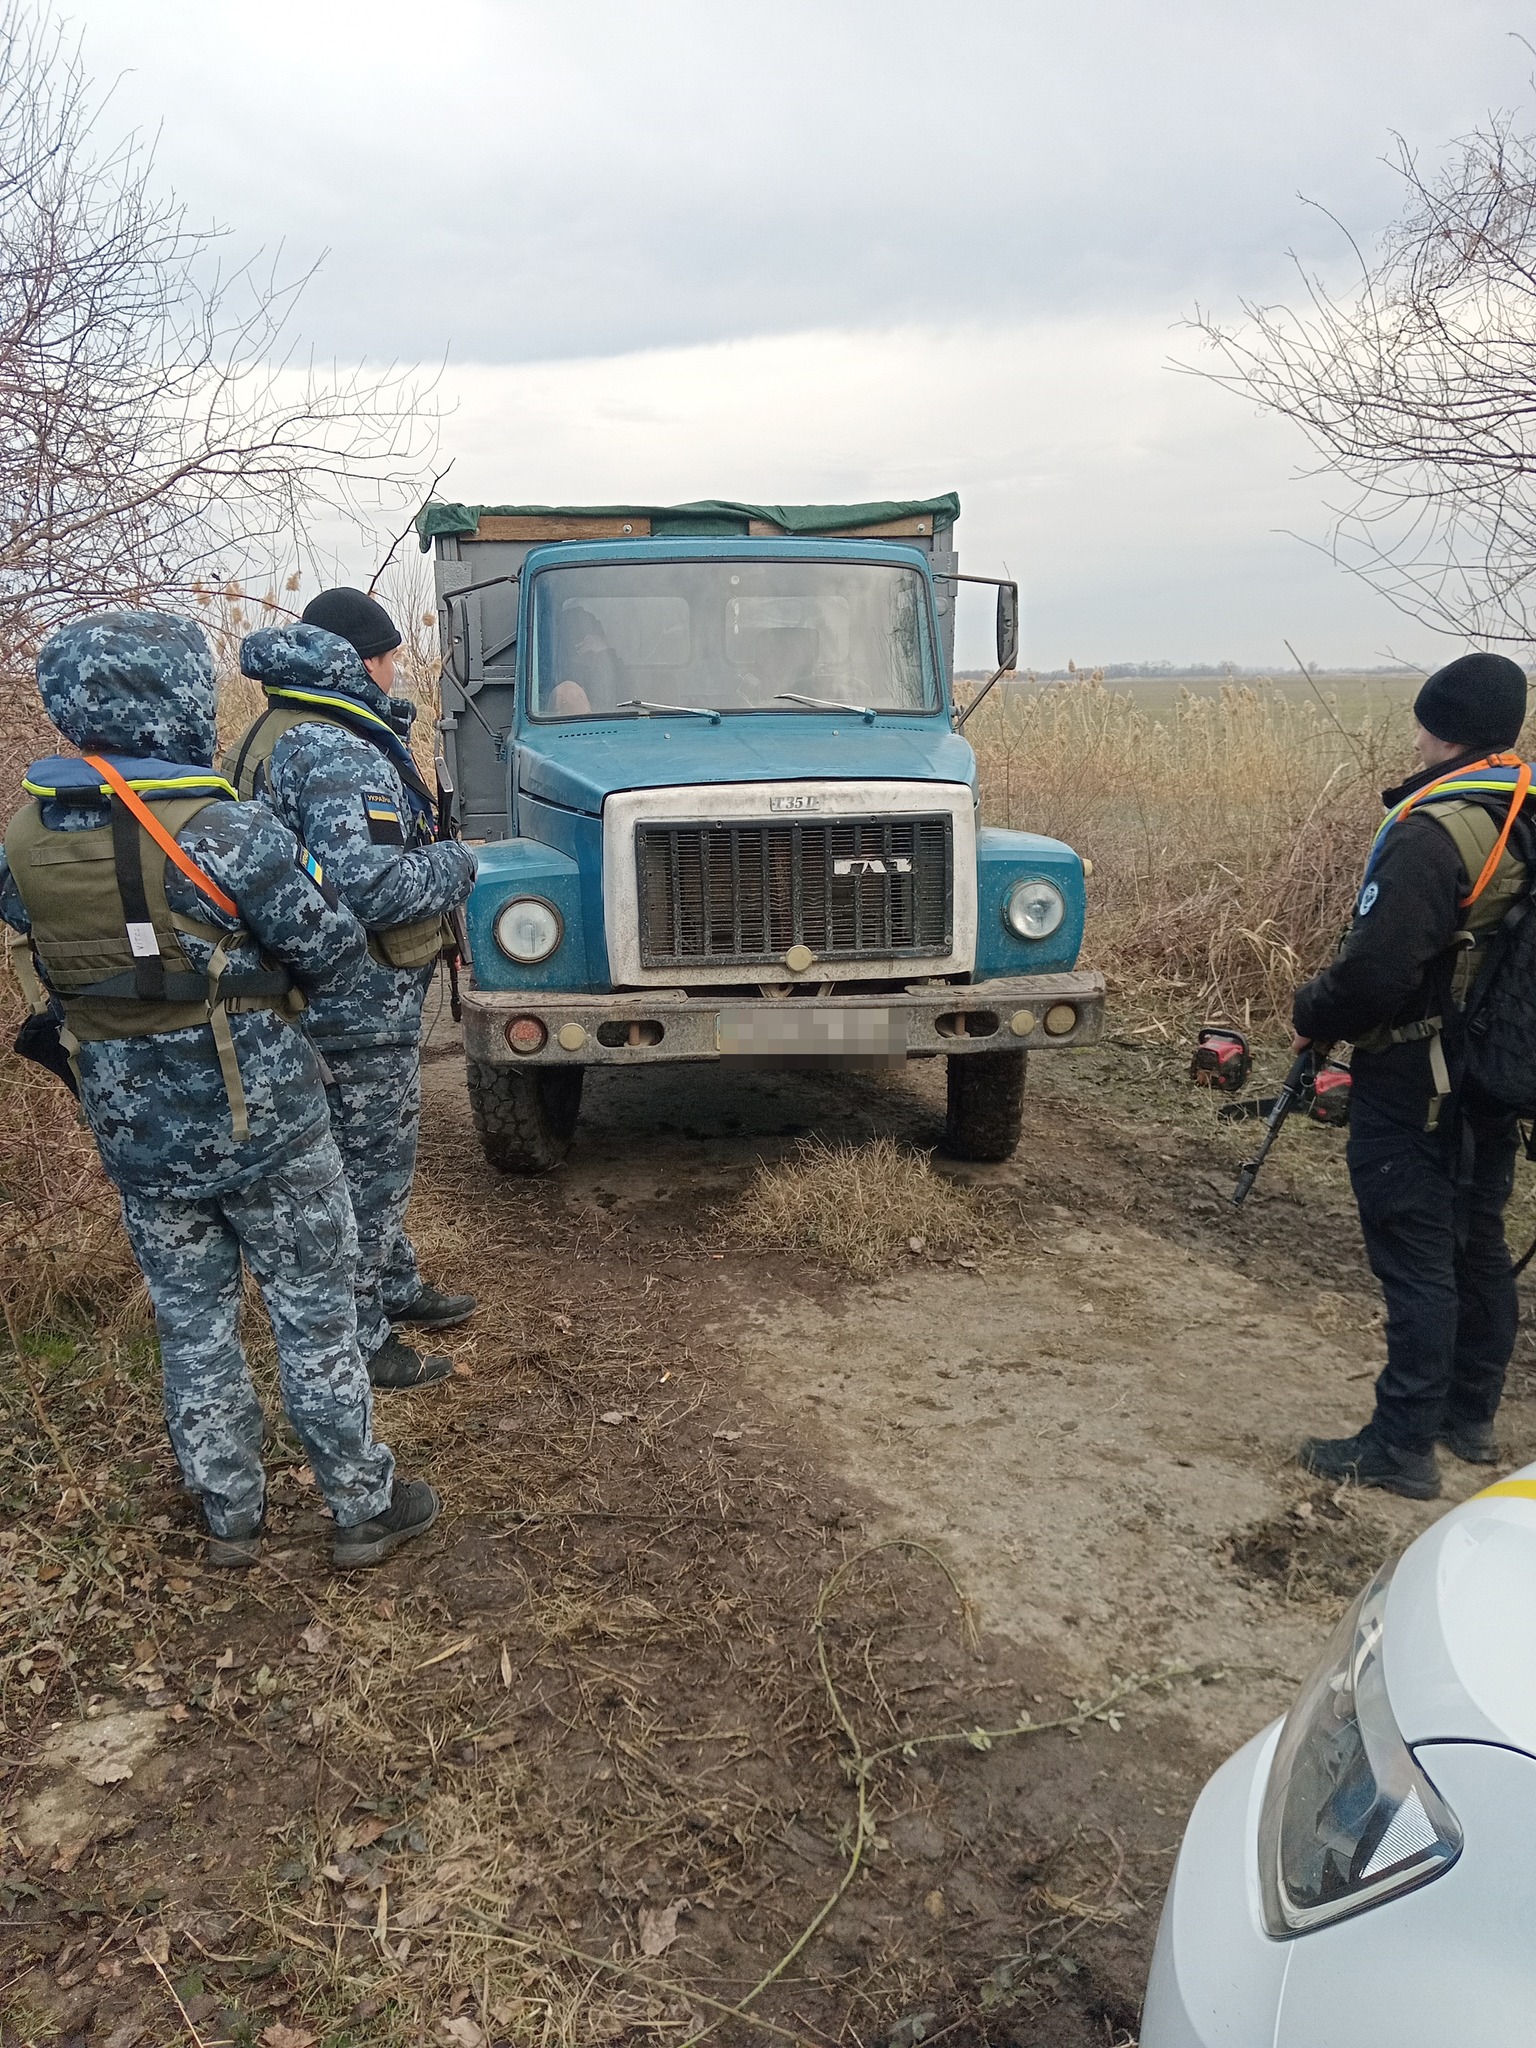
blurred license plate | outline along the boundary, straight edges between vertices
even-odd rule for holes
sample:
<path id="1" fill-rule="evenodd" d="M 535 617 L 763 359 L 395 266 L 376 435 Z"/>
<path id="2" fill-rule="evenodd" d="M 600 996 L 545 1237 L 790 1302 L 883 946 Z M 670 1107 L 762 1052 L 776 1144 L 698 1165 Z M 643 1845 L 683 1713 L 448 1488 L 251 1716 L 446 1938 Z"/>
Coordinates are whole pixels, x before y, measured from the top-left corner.
<path id="1" fill-rule="evenodd" d="M 789 999 L 764 1007 L 722 1010 L 717 1021 L 716 1046 L 723 1058 L 751 1063 L 905 1065 L 907 1044 L 907 1012 L 899 1008 L 816 1008 Z"/>

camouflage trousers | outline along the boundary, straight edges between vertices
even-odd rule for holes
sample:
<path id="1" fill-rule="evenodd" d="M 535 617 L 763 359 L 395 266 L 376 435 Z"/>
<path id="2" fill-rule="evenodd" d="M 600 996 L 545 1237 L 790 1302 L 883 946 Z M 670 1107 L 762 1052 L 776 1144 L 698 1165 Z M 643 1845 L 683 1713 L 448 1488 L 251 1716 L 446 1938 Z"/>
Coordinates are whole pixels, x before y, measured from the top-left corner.
<path id="1" fill-rule="evenodd" d="M 243 1536 L 257 1529 L 264 1509 L 263 1413 L 238 1335 L 245 1262 L 260 1288 L 276 1339 L 283 1404 L 337 1524 L 350 1527 L 384 1511 L 391 1495 L 394 1458 L 371 1434 L 371 1392 L 357 1346 L 352 1284 L 355 1234 L 340 1157 L 329 1133 L 323 1131 L 252 1186 L 203 1198 L 180 1199 L 122 1189 L 124 1223 L 153 1304 L 160 1344 L 167 1429 L 187 1487 L 201 1496 L 208 1527 L 217 1536 Z"/>
<path id="2" fill-rule="evenodd" d="M 323 1052 L 330 1075 L 327 1086 L 333 1132 L 342 1157 L 357 1228 L 358 1252 L 356 1275 L 358 1345 L 363 1359 L 372 1358 L 390 1336 L 390 1318 L 414 1302 L 423 1289 L 415 1251 L 404 1224 L 414 1178 L 421 1109 L 420 1049 L 415 1044 L 365 1047 Z"/>

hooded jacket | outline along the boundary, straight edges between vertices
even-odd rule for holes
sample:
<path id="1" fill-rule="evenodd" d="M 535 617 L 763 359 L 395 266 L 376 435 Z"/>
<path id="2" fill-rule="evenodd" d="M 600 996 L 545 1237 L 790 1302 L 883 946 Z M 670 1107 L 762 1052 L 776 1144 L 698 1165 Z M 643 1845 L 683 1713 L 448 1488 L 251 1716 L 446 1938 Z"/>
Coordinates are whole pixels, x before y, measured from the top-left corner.
<path id="1" fill-rule="evenodd" d="M 417 708 L 378 689 L 351 644 L 318 627 L 300 624 L 257 631 L 241 644 L 241 671 L 263 685 L 273 706 L 301 706 L 307 692 L 316 700 L 316 711 L 348 723 L 306 722 L 289 726 L 276 738 L 256 792 L 319 859 L 342 900 L 372 934 L 441 916 L 465 902 L 475 875 L 475 854 L 459 841 L 434 841 L 408 744 Z M 305 1017 L 305 1028 L 325 1053 L 382 1045 L 413 1045 L 420 1037 L 423 1001 L 433 967 L 395 967 L 374 958 L 361 982 L 344 994 L 316 997 Z"/>
<path id="2" fill-rule="evenodd" d="M 319 1062 L 305 1036 L 271 1010 L 257 1009 L 230 1017 L 250 1123 L 250 1137 L 236 1141 L 228 1093 L 209 1026 L 82 1044 L 78 1054 L 82 1105 L 112 1180 L 148 1194 L 198 1198 L 251 1184 L 329 1125 Z M 47 714 L 66 740 L 83 751 L 211 769 L 217 712 L 212 666 L 203 632 L 190 620 L 127 611 L 75 622 L 51 636 L 38 659 L 38 685 Z M 235 917 L 209 901 L 173 864 L 166 867 L 166 900 L 182 916 L 231 933 L 244 927 L 311 997 L 353 987 L 367 961 L 365 933 L 348 911 L 316 880 L 291 832 L 264 807 L 214 800 L 196 814 L 177 842 L 239 908 Z M 102 809 L 74 801 L 42 803 L 42 823 L 51 832 L 101 826 Z M 17 932 L 31 927 L 22 891 L 0 853 L 0 916 Z M 205 970 L 215 943 L 189 935 L 181 941 L 195 969 Z"/>

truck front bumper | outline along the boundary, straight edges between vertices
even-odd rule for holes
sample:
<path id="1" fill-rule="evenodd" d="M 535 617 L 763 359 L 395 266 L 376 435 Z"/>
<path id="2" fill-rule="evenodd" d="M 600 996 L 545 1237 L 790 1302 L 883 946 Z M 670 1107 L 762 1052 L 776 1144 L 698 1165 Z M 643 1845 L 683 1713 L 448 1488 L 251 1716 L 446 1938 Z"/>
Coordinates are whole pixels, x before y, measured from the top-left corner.
<path id="1" fill-rule="evenodd" d="M 611 994 L 509 993 L 470 989 L 463 997 L 465 1048 L 468 1058 L 487 1064 L 588 1066 L 728 1060 L 754 1066 L 890 1066 L 912 1058 L 991 1052 L 1072 1049 L 1096 1042 L 1102 1030 L 1105 986 L 1101 973 L 1083 971 L 996 979 L 964 985 L 914 983 L 895 993 L 854 992 L 772 998 L 655 989 Z M 514 1050 L 507 1032 L 516 1023 L 529 1050 Z M 525 1026 L 525 1019 L 542 1028 L 542 1042 Z"/>

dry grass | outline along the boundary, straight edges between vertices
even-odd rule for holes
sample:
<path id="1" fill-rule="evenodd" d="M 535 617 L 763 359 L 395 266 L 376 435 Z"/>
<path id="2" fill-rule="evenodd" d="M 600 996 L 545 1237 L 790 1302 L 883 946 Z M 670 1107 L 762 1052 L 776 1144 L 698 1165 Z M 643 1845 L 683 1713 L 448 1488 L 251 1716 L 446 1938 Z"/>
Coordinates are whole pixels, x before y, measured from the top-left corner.
<path id="1" fill-rule="evenodd" d="M 978 753 L 987 821 L 1062 837 L 1093 860 L 1085 957 L 1112 976 L 1115 1005 L 1123 1017 L 1166 1030 L 1218 1013 L 1263 1025 L 1286 1017 L 1292 988 L 1327 961 L 1347 920 L 1367 846 L 1380 816 L 1379 791 L 1409 764 L 1407 716 L 1389 713 L 1345 723 L 1336 706 L 1294 700 L 1266 687 L 1227 687 L 1214 699 L 1182 691 L 1170 715 L 1152 718 L 1132 692 L 1115 693 L 1091 679 L 1075 686 L 995 694 L 967 729 Z"/>
<path id="2" fill-rule="evenodd" d="M 883 1137 L 870 1143 L 829 1145 L 817 1139 L 800 1140 L 793 1160 L 763 1165 L 727 1219 L 733 1234 L 747 1244 L 808 1254 L 864 1278 L 876 1276 L 908 1249 L 930 1254 L 956 1253 L 972 1248 L 982 1236 L 984 1217 L 978 1196 L 936 1173 L 927 1154 Z"/>

